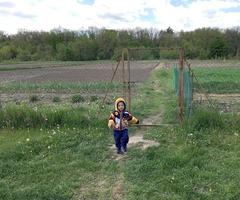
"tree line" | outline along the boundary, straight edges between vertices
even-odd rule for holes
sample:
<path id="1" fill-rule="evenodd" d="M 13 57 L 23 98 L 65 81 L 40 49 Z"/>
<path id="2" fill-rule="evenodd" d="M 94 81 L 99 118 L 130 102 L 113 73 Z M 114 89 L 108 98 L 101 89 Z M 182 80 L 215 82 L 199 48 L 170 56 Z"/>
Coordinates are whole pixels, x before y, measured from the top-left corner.
<path id="1" fill-rule="evenodd" d="M 0 62 L 8 60 L 25 61 L 48 61 L 52 60 L 71 61 L 101 60 L 110 59 L 118 59 L 121 55 L 122 48 L 130 47 L 135 48 L 155 48 L 162 47 L 166 48 L 173 47 L 183 47 L 185 51 L 185 56 L 189 59 L 217 59 L 221 58 L 240 59 L 240 27 L 236 27 L 229 29 L 205 28 L 197 29 L 193 31 L 187 31 L 175 32 L 170 26 L 167 30 L 145 29 L 137 28 L 129 30 L 115 30 L 92 28 L 86 30 L 74 31 L 59 28 L 48 32 L 42 31 L 19 31 L 17 34 L 9 35 L 0 30 Z M 132 56 L 138 59 L 158 59 L 162 58 L 173 59 L 177 58 L 178 54 L 176 50 L 151 50 L 145 51 L 135 52 Z"/>

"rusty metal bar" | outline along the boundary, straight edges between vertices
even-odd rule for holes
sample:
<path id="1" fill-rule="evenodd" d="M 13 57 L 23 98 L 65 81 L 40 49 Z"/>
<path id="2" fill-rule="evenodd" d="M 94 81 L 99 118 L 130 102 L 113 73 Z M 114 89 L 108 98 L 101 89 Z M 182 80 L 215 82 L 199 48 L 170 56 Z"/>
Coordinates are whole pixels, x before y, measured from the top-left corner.
<path id="1" fill-rule="evenodd" d="M 116 74 L 118 68 L 121 61 L 121 60 L 120 58 L 113 73 L 110 83 L 112 83 L 113 80 Z M 102 103 L 103 104 L 104 104 L 109 91 L 109 87 L 108 87 L 103 100 Z"/>
<path id="2" fill-rule="evenodd" d="M 125 72 L 125 55 L 123 50 L 122 53 L 122 77 L 123 91 L 123 98 L 126 99 L 126 87 Z"/>
<path id="3" fill-rule="evenodd" d="M 179 124 L 131 124 L 128 126 L 139 127 L 153 127 L 168 126 L 176 126 Z"/>
<path id="4" fill-rule="evenodd" d="M 182 48 L 177 47 L 174 47 L 170 48 L 128 48 L 129 51 L 135 50 L 133 51 L 138 50 L 147 50 L 145 51 L 150 50 L 179 50 Z"/>
<path id="5" fill-rule="evenodd" d="M 131 112 L 131 81 L 130 66 L 130 60 L 129 51 L 128 48 L 126 52 L 127 54 L 127 60 L 128 74 L 128 111 Z"/>

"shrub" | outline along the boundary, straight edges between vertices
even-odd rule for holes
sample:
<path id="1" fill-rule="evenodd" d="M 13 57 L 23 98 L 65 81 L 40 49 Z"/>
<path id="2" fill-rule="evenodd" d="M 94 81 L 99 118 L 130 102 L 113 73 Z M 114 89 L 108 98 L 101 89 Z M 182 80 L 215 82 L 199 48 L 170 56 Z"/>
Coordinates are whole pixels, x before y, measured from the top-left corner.
<path id="1" fill-rule="evenodd" d="M 90 102 L 94 102 L 98 100 L 98 96 L 95 95 L 90 97 Z"/>
<path id="2" fill-rule="evenodd" d="M 191 126 L 193 130 L 197 130 L 198 131 L 208 129 L 215 129 L 224 128 L 224 122 L 223 118 L 220 114 L 219 112 L 213 110 L 209 110 L 201 109 L 202 110 L 197 110 L 194 114 L 193 118 L 190 121 L 190 126 Z"/>
<path id="3" fill-rule="evenodd" d="M 38 96 L 36 95 L 31 95 L 29 101 L 31 102 L 35 102 L 40 100 Z"/>
<path id="4" fill-rule="evenodd" d="M 72 103 L 77 103 L 84 102 L 84 97 L 83 97 L 80 95 L 73 95 L 72 98 Z"/>
<path id="5" fill-rule="evenodd" d="M 60 102 L 61 100 L 59 96 L 54 96 L 52 100 L 54 102 Z"/>

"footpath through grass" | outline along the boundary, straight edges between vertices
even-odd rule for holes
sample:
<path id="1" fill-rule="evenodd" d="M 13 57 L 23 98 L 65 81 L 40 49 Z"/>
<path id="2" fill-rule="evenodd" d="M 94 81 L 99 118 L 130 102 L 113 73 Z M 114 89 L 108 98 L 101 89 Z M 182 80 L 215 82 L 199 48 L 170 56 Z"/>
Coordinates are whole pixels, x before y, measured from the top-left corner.
<path id="1" fill-rule="evenodd" d="M 74 107 L 60 108 L 56 111 L 47 110 L 43 108 L 37 111 L 26 112 L 22 111 L 20 117 L 30 124 L 21 123 L 16 116 L 20 112 L 14 112 L 14 108 L 8 112 L 4 112 L 1 116 L 7 128 L 1 129 L 0 138 L 0 199 L 15 200 L 42 200 L 113 199 L 113 188 L 120 174 L 123 178 L 123 187 L 121 191 L 123 198 L 128 200 L 143 199 L 167 199 L 171 200 L 180 199 L 239 199 L 240 162 L 239 158 L 240 152 L 239 140 L 240 134 L 240 116 L 229 116 L 207 111 L 195 111 L 194 118 L 188 121 L 181 127 L 163 127 L 147 129 L 144 137 L 154 139 L 161 144 L 157 147 L 151 147 L 145 150 L 141 150 L 137 148 L 130 148 L 126 157 L 121 162 L 120 169 L 118 161 L 112 158 L 113 152 L 109 148 L 113 143 L 112 136 L 107 128 L 107 118 L 114 105 L 107 105 L 103 110 L 98 110 L 96 101 L 85 107 L 78 110 Z M 138 96 L 133 98 L 132 113 L 142 120 L 151 115 L 157 115 L 163 111 L 162 123 L 176 123 L 177 99 L 173 90 L 172 70 L 154 70 L 148 80 L 138 88 Z M 49 122 L 44 121 L 44 116 L 48 116 Z M 79 125 L 74 121 L 79 120 Z M 11 128 L 15 121 L 15 127 Z M 135 130 L 131 129 L 130 134 Z"/>

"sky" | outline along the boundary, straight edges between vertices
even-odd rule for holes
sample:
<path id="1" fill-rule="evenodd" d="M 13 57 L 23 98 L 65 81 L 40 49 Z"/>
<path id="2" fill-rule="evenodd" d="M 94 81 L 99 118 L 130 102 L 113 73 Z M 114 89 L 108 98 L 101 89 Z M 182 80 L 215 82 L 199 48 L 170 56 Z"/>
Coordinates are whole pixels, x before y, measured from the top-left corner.
<path id="1" fill-rule="evenodd" d="M 175 31 L 190 31 L 199 28 L 208 27 L 224 29 L 240 26 L 240 0 L 0 0 L 0 31 L 9 34 L 14 34 L 21 30 L 34 31 L 49 31 L 53 29 L 60 28 L 77 31 L 87 29 L 90 27 L 112 29 L 155 28 L 153 29 L 166 30 L 169 26 Z"/>

